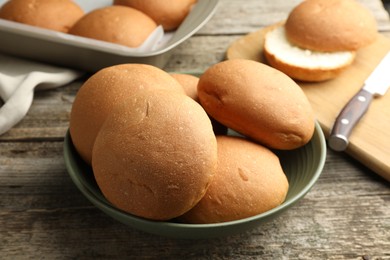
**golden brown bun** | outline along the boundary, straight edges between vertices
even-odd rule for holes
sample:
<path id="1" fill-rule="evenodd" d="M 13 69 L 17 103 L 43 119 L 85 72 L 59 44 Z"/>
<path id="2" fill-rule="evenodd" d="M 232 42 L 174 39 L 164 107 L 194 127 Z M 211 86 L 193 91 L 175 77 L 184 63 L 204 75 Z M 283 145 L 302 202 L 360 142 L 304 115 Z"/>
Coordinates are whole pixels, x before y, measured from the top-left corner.
<path id="1" fill-rule="evenodd" d="M 133 8 L 122 6 L 108 6 L 93 11 L 87 14 L 74 25 L 69 32 L 71 34 L 123 45 L 134 48 L 140 46 L 157 27 L 156 23 L 147 15 Z"/>
<path id="2" fill-rule="evenodd" d="M 300 48 L 290 43 L 286 38 L 283 24 L 279 24 L 270 29 L 265 35 L 264 50 L 264 55 L 269 65 L 283 72 L 295 80 L 317 82 L 335 78 L 347 68 L 348 68 L 353 61 L 357 53 L 353 51 L 335 52 L 324 52 L 312 51 Z"/>
<path id="3" fill-rule="evenodd" d="M 175 73 L 171 73 L 171 77 L 172 75 L 182 86 L 187 96 L 191 97 L 193 99 L 197 102 L 199 103 L 199 100 L 197 92 L 197 87 L 199 80 L 199 78 L 195 76 L 187 74 Z M 228 129 L 227 128 L 227 127 L 223 125 L 219 122 L 213 118 L 209 116 L 210 119 L 213 127 L 214 133 L 216 135 L 222 135 L 227 134 Z"/>
<path id="4" fill-rule="evenodd" d="M 301 88 L 290 78 L 283 73 L 271 67 L 255 61 L 240 59 L 234 59 L 218 63 L 210 67 L 200 78 L 198 86 L 198 94 L 201 104 L 209 114 L 224 125 L 269 147 L 277 149 L 294 149 L 307 143 L 312 137 L 314 130 L 314 116 L 311 106 Z"/>
<path id="5" fill-rule="evenodd" d="M 195 76 L 188 74 L 175 73 L 171 73 L 171 76 L 175 78 L 182 86 L 186 94 L 193 99 L 198 102 L 199 102 L 197 91 L 197 85 L 199 81 L 199 78 Z"/>
<path id="6" fill-rule="evenodd" d="M 196 2 L 196 0 L 167 0 L 163 1 L 159 0 L 114 0 L 114 4 L 119 5 L 123 5 L 131 7 L 139 10 L 150 16 L 158 25 L 162 25 L 164 29 L 168 31 L 176 29 L 182 22 L 190 11 L 192 7 Z"/>
<path id="7" fill-rule="evenodd" d="M 0 10 L 0 18 L 26 24 L 52 30 L 63 32 L 67 32 L 84 14 L 84 12 L 77 4 L 70 0 L 10 0 L 3 5 Z"/>
<path id="8" fill-rule="evenodd" d="M 81 157 L 90 165 L 92 156 L 92 148 L 97 134 L 108 115 L 110 114 L 113 108 L 138 92 L 150 89 L 168 89 L 180 93 L 184 95 L 184 92 L 180 84 L 164 71 L 156 67 L 150 65 L 136 64 L 124 64 L 110 67 L 100 70 L 88 79 L 79 90 L 73 104 L 70 117 L 70 132 L 73 143 Z"/>
<path id="9" fill-rule="evenodd" d="M 113 111 L 107 119 L 97 137 L 93 152 L 92 166 L 96 180 L 102 192 L 110 202 L 122 210 L 141 217 L 156 220 L 166 220 L 177 217 L 192 208 L 204 195 L 216 171 L 217 159 L 217 145 L 208 116 L 199 104 L 185 95 L 164 90 L 141 91 Z"/>
<path id="10" fill-rule="evenodd" d="M 182 220 L 188 223 L 216 223 L 236 220 L 256 215 L 269 210 L 281 204 L 285 199 L 288 190 L 289 184 L 280 164 L 278 157 L 268 149 L 260 145 L 238 137 L 224 136 L 217 136 L 218 154 L 218 163 L 217 172 L 212 182 L 205 195 L 197 205 L 188 212 L 181 216 Z"/>
<path id="11" fill-rule="evenodd" d="M 369 11 L 355 0 L 306 0 L 293 9 L 289 15 L 285 25 L 287 37 L 292 43 L 303 48 L 320 51 L 333 51 L 356 50 L 373 42 L 377 36 L 377 27 L 375 18 Z"/>

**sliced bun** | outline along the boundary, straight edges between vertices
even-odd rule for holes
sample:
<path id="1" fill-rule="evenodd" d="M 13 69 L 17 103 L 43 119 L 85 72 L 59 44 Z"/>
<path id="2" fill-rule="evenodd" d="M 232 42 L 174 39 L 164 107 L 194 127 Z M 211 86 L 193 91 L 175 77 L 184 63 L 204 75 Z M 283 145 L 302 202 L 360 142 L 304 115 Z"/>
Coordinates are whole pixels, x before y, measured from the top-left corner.
<path id="1" fill-rule="evenodd" d="M 377 36 L 377 27 L 375 18 L 369 11 L 355 0 L 306 0 L 294 8 L 289 15 L 285 25 L 287 38 L 294 44 L 303 48 L 313 50 L 331 52 L 337 51 L 356 50 L 373 42 Z"/>
<path id="2" fill-rule="evenodd" d="M 233 59 L 218 63 L 208 68 L 200 78 L 198 86 L 198 96 L 203 107 L 212 117 L 228 127 L 269 147 L 277 149 L 294 149 L 307 143 L 312 137 L 314 130 L 314 114 L 310 104 L 301 88 L 290 78 L 283 73 L 267 65 L 255 61 L 240 59 Z"/>
<path id="3" fill-rule="evenodd" d="M 318 81 L 322 81 L 334 78 L 347 68 L 354 60 L 356 53 L 355 51 L 322 52 L 304 49 L 292 44 L 286 37 L 285 28 L 282 23 L 266 33 L 264 45 L 264 54 L 266 59 L 271 66 L 283 72 L 294 79 L 302 81 L 310 81 L 314 82 Z"/>
<path id="4" fill-rule="evenodd" d="M 165 30 L 170 31 L 176 29 L 182 22 L 188 14 L 193 6 L 196 2 L 196 0 L 167 0 L 163 1 L 159 0 L 114 0 L 114 4 L 128 6 L 139 10 L 143 12 L 152 18 L 158 25 L 162 25 Z"/>
<path id="5" fill-rule="evenodd" d="M 203 197 L 215 174 L 217 163 L 217 145 L 210 121 L 202 107 L 196 102 L 185 95 L 164 90 L 152 90 L 139 92 L 113 111 L 109 116 L 98 134 L 93 150 L 92 165 L 96 181 L 105 197 L 118 208 L 135 215 L 154 220 L 168 220 L 183 214 L 190 209 Z"/>
<path id="6" fill-rule="evenodd" d="M 285 200 L 289 185 L 281 166 L 278 157 L 268 149 L 260 145 L 238 137 L 224 136 L 217 136 L 218 154 L 218 163 L 217 172 L 212 182 L 205 195 L 195 207 L 180 217 L 184 222 L 191 223 L 216 223 L 236 220 L 256 215 L 269 210 L 279 205 Z"/>
<path id="7" fill-rule="evenodd" d="M 0 18 L 30 25 L 61 32 L 68 32 L 71 27 L 84 15 L 84 11 L 73 1 L 69 0 L 10 0 L 3 5 L 0 10 Z"/>
<path id="8" fill-rule="evenodd" d="M 115 107 L 134 95 L 138 92 L 150 89 L 165 89 L 180 93 L 185 95 L 181 85 L 166 72 L 156 67 L 150 65 L 136 64 L 124 64 L 122 65 L 117 65 L 100 70 L 89 78 L 80 88 L 73 103 L 70 116 L 70 134 L 77 151 L 86 162 L 90 164 L 92 156 L 92 150 L 96 136 L 107 117 Z"/>
<path id="9" fill-rule="evenodd" d="M 130 47 L 139 47 L 157 27 L 157 24 L 148 16 L 142 12 L 133 8 L 122 6 L 109 6 L 94 10 L 87 14 L 74 25 L 69 32 L 71 34 L 113 43 L 124 45 Z"/>

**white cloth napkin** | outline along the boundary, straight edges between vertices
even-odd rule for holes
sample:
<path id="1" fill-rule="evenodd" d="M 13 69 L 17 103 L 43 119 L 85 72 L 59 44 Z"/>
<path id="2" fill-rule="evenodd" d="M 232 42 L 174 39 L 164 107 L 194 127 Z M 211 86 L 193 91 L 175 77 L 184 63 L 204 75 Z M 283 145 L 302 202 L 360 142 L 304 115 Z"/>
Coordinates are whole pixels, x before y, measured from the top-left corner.
<path id="1" fill-rule="evenodd" d="M 0 55 L 0 97 L 4 103 L 0 108 L 0 135 L 2 135 L 24 118 L 28 111 L 33 101 L 34 90 L 40 90 L 56 88 L 67 84 L 81 76 L 81 72 L 40 63 L 25 60 L 1 54 Z"/>

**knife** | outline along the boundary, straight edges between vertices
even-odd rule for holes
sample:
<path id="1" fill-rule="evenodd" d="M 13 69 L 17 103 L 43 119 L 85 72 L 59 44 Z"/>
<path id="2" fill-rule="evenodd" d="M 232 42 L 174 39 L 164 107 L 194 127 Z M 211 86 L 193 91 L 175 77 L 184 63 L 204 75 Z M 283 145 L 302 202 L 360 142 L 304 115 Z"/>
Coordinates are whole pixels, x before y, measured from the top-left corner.
<path id="1" fill-rule="evenodd" d="M 348 139 L 354 127 L 367 111 L 372 100 L 375 97 L 384 95 L 390 86 L 390 52 L 388 52 L 378 65 L 365 81 L 363 86 L 358 93 L 354 95 L 341 111 L 337 117 L 333 126 L 328 142 L 329 147 L 336 151 L 343 151 L 348 147 L 349 141 Z"/>

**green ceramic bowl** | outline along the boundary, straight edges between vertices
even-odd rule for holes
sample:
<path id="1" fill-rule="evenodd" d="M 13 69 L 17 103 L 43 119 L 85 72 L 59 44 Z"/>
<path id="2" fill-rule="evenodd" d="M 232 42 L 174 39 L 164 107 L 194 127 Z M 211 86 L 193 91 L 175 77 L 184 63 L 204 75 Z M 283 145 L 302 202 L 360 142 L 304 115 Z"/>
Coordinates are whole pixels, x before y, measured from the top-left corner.
<path id="1" fill-rule="evenodd" d="M 80 158 L 73 145 L 68 131 L 65 137 L 64 146 L 64 156 L 67 169 L 71 178 L 80 191 L 97 207 L 108 215 L 121 222 L 133 228 L 154 234 L 179 238 L 205 238 L 230 235 L 246 231 L 260 225 L 264 222 L 271 219 L 291 206 L 296 202 L 305 196 L 315 183 L 321 174 L 325 162 L 326 154 L 326 144 L 324 136 L 318 123 L 317 122 L 314 135 L 311 141 L 305 146 L 295 150 L 289 151 L 277 152 L 289 181 L 289 189 L 286 200 L 279 206 L 264 213 L 251 217 L 239 220 L 214 224 L 186 224 L 173 222 L 162 222 L 147 220 L 130 214 L 120 210 L 115 207 L 107 201 L 100 191 L 94 179 L 92 169 Z"/>

